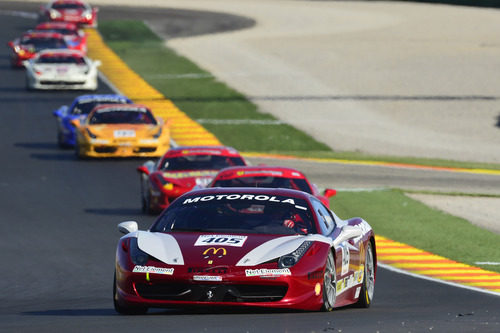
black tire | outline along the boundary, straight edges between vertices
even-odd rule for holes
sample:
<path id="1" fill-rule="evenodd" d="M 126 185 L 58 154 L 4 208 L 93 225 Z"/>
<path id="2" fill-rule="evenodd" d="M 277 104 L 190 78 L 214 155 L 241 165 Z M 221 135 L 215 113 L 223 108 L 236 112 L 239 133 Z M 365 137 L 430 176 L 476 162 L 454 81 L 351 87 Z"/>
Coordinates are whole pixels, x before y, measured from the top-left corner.
<path id="1" fill-rule="evenodd" d="M 59 148 L 63 149 L 67 149 L 72 147 L 71 146 L 64 142 L 64 135 L 60 132 L 58 130 L 57 139 L 57 140 Z"/>
<path id="2" fill-rule="evenodd" d="M 323 280 L 323 292 L 322 294 L 323 300 L 322 311 L 332 311 L 334 307 L 336 299 L 336 281 L 335 264 L 335 260 L 332 252 L 330 251 L 327 258 L 325 270 Z"/>
<path id="3" fill-rule="evenodd" d="M 373 255 L 372 247 L 370 241 L 365 250 L 365 254 L 364 273 L 363 282 L 358 301 L 357 300 L 356 306 L 362 308 L 366 308 L 370 307 L 373 300 L 375 283 L 375 269 Z"/>
<path id="4" fill-rule="evenodd" d="M 120 304 L 118 300 L 117 288 L 116 283 L 116 273 L 114 274 L 113 291 L 113 302 L 115 311 L 123 315 L 142 315 L 147 313 L 148 309 L 147 307 L 129 306 L 125 306 Z"/>

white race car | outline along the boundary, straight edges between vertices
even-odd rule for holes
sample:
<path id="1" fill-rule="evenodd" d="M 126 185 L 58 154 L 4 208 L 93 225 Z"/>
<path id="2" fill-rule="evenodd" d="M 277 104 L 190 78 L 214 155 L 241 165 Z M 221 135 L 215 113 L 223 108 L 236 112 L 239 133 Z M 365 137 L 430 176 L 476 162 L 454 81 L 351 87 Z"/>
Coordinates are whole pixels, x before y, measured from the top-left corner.
<path id="1" fill-rule="evenodd" d="M 98 60 L 92 60 L 87 57 L 81 52 L 76 50 L 58 49 L 40 51 L 34 58 L 23 62 L 23 64 L 26 69 L 26 83 L 27 89 L 66 89 L 89 90 L 96 90 L 98 85 L 98 67 L 102 63 Z"/>

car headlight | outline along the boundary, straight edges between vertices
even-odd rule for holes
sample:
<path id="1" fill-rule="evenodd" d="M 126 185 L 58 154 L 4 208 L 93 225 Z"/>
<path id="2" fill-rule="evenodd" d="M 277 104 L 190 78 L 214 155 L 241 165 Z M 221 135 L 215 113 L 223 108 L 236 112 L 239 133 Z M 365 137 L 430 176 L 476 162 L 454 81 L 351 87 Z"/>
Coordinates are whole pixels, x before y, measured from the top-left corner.
<path id="1" fill-rule="evenodd" d="M 92 13 L 89 11 L 83 11 L 81 15 L 84 19 L 89 20 L 92 18 Z"/>
<path id="2" fill-rule="evenodd" d="M 147 263 L 149 259 L 149 255 L 140 249 L 139 249 L 138 245 L 137 238 L 133 237 L 131 238 L 130 239 L 130 257 L 132 261 L 135 265 L 139 265 L 143 266 Z"/>
<path id="3" fill-rule="evenodd" d="M 303 256 L 311 246 L 314 243 L 311 241 L 304 241 L 296 250 L 290 253 L 279 258 L 278 263 L 279 268 L 288 268 L 294 266 Z"/>
<path id="4" fill-rule="evenodd" d="M 153 178 L 153 182 L 156 183 L 156 184 L 158 188 L 162 188 L 166 190 L 172 190 L 174 186 L 173 184 L 165 179 L 160 175 L 154 175 Z"/>
<path id="5" fill-rule="evenodd" d="M 153 134 L 153 138 L 157 139 L 158 138 L 161 136 L 162 132 L 162 128 L 160 127 L 158 132 L 155 134 Z"/>
<path id="6" fill-rule="evenodd" d="M 98 137 L 97 136 L 91 132 L 87 127 L 86 129 L 87 133 L 89 136 L 89 137 L 94 139 Z"/>
<path id="7" fill-rule="evenodd" d="M 54 9 L 51 9 L 49 13 L 51 19 L 55 19 L 59 17 L 61 17 L 61 13 L 58 11 Z"/>

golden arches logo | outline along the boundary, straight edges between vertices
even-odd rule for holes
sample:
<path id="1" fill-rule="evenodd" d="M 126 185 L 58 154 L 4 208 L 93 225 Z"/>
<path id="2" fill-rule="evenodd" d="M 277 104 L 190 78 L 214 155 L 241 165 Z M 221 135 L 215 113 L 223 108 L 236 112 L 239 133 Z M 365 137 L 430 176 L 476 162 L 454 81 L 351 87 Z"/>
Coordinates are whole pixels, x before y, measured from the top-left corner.
<path id="1" fill-rule="evenodd" d="M 222 251 L 222 254 L 217 257 L 222 258 L 220 257 L 224 256 L 228 253 L 227 252 L 225 248 L 219 248 L 211 247 L 207 249 L 203 252 L 203 254 L 207 259 L 209 256 L 208 252 L 209 254 L 210 250 L 214 256 L 220 251 Z"/>

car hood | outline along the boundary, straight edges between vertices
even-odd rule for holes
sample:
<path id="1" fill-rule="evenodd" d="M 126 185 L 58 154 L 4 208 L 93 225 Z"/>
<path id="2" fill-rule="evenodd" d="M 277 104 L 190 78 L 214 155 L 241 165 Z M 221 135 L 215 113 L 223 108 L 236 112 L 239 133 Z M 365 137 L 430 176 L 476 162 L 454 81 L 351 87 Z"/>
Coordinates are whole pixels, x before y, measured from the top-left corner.
<path id="1" fill-rule="evenodd" d="M 149 138 L 153 135 L 157 133 L 159 129 L 159 125 L 135 124 L 103 124 L 101 125 L 88 125 L 88 129 L 95 135 L 99 138 L 103 139 L 123 141 L 133 140 L 141 138 Z"/>
<path id="2" fill-rule="evenodd" d="M 137 231 L 138 245 L 141 250 L 167 264 L 174 265 L 207 265 L 240 266 L 255 266 L 278 258 L 294 251 L 305 241 L 316 241 L 331 244 L 330 239 L 320 235 L 309 235 L 305 236 L 297 235 L 286 236 L 253 234 L 218 234 L 182 232 L 172 233 L 163 233 L 143 231 Z M 231 238 L 238 241 L 231 242 Z"/>

